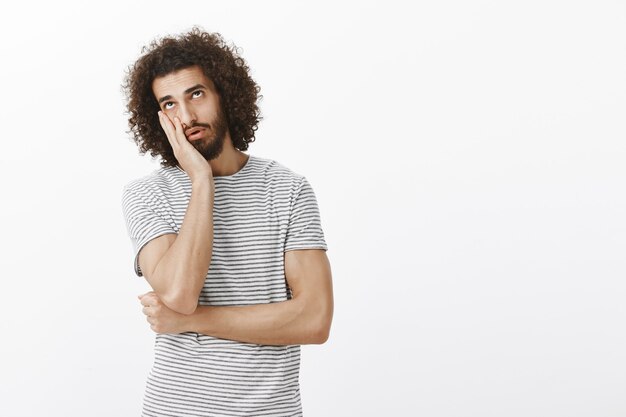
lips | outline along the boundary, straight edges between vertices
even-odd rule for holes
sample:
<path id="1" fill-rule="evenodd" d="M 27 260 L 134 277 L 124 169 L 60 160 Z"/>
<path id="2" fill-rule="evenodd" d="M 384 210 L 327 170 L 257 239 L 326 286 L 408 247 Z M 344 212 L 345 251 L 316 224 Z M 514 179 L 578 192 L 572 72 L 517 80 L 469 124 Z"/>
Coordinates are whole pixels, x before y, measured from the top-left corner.
<path id="1" fill-rule="evenodd" d="M 201 136 L 203 133 L 205 129 L 197 127 L 198 128 L 193 128 L 188 130 L 186 133 L 188 139 L 195 139 Z"/>

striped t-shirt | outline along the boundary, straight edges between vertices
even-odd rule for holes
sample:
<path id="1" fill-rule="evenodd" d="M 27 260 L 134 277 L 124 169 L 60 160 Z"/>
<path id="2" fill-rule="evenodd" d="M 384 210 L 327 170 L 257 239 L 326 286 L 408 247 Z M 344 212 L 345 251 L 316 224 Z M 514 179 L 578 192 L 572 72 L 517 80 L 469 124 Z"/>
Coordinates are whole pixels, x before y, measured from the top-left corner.
<path id="1" fill-rule="evenodd" d="M 250 155 L 244 167 L 233 175 L 214 177 L 215 190 L 213 216 L 214 237 L 211 262 L 198 305 L 249 305 L 284 301 L 292 298 L 284 273 L 284 252 L 297 249 L 327 249 L 323 233 L 315 194 L 305 177 L 294 172 L 273 160 Z M 154 362 L 146 383 L 142 416 L 301 416 L 302 411 L 299 387 L 300 345 L 277 346 L 246 343 L 218 338 L 193 332 L 178 334 L 156 334 Z M 122 208 L 134 252 L 134 271 L 139 276 L 143 276 L 138 264 L 138 252 L 150 240 L 165 234 L 179 232 L 192 193 L 191 180 L 179 167 L 161 167 L 148 175 L 130 182 L 122 190 Z"/>

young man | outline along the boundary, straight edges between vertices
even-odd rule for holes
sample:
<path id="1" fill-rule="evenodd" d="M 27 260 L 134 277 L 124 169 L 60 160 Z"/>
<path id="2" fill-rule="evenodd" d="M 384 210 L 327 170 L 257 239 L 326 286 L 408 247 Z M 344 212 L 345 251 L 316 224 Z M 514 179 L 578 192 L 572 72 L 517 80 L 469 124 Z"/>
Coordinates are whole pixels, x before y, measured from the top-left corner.
<path id="1" fill-rule="evenodd" d="M 300 344 L 322 344 L 328 339 L 333 313 L 333 300 L 331 272 L 315 194 L 304 176 L 295 173 L 275 161 L 245 153 L 260 120 L 257 103 L 259 88 L 249 75 L 249 69 L 234 47 L 226 45 L 221 36 L 194 28 L 188 33 L 155 41 L 129 70 L 124 85 L 128 100 L 129 125 L 141 152 L 161 156 L 161 168 L 128 183 L 123 189 L 122 208 L 135 253 L 134 273 L 145 278 L 153 290 L 139 297 L 142 310 L 156 335 L 154 364 L 147 380 L 142 416 L 302 416 L 299 388 Z"/>

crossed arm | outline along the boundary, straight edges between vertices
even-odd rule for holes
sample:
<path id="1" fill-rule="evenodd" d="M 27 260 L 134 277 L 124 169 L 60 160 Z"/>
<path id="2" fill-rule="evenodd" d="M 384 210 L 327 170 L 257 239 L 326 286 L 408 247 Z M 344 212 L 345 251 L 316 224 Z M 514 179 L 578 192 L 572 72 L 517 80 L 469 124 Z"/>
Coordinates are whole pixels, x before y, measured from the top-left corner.
<path id="1" fill-rule="evenodd" d="M 198 306 L 192 314 L 183 314 L 168 308 L 154 291 L 139 297 L 148 321 L 155 332 L 162 333 L 196 332 L 220 338 L 250 343 L 274 345 L 309 344 L 322 344 L 328 339 L 333 315 L 333 300 L 332 281 L 330 265 L 325 251 L 320 249 L 285 251 L 285 276 L 293 297 L 289 300 L 275 303 L 244 306 Z"/>

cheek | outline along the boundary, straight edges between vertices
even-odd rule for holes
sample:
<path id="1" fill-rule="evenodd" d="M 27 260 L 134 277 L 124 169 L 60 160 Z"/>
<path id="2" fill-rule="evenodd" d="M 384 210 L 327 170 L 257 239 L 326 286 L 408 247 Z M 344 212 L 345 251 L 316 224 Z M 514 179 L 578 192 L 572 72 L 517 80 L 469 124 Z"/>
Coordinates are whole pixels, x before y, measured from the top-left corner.
<path id="1" fill-rule="evenodd" d="M 217 112 L 219 108 L 219 102 L 212 100 L 207 99 L 202 102 L 202 103 L 198 105 L 197 109 L 201 111 L 205 114 L 210 115 L 217 113 Z"/>
<path id="2" fill-rule="evenodd" d="M 163 112 L 167 117 L 172 124 L 174 124 L 174 117 L 178 115 L 176 110 L 174 109 L 170 109 L 166 110 L 163 110 Z"/>

